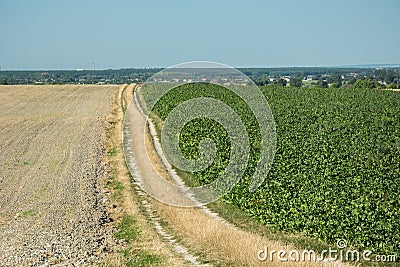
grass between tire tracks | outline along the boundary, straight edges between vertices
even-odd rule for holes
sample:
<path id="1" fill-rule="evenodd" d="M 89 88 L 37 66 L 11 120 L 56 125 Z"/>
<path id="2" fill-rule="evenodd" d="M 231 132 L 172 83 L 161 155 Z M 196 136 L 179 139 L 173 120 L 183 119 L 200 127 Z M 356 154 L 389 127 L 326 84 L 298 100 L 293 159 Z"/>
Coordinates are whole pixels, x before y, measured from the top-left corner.
<path id="1" fill-rule="evenodd" d="M 102 181 L 102 187 L 109 191 L 111 204 L 108 211 L 116 229 L 114 236 L 119 242 L 118 250 L 108 254 L 100 266 L 176 266 L 184 264 L 169 249 L 155 232 L 149 223 L 139 205 L 139 201 L 135 191 L 132 187 L 130 174 L 125 164 L 122 148 L 122 128 L 123 116 L 126 106 L 130 101 L 135 85 L 124 85 L 116 93 L 113 99 L 111 115 L 107 118 L 109 125 L 107 132 L 108 144 L 107 144 L 105 161 L 109 167 L 109 174 L 106 180 Z"/>

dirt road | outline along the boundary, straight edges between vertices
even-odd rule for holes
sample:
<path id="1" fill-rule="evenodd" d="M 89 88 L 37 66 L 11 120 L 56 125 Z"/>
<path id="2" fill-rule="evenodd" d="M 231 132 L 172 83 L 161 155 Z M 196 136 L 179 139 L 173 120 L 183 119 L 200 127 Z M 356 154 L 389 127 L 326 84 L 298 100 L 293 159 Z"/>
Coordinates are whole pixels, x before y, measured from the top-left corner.
<path id="1" fill-rule="evenodd" d="M 0 266 L 38 266 L 55 264 L 68 265 L 94 264 L 108 248 L 112 242 L 112 235 L 105 225 L 109 220 L 104 207 L 107 199 L 98 186 L 98 181 L 106 172 L 103 164 L 106 115 L 110 112 L 111 98 L 119 86 L 60 85 L 55 86 L 0 86 Z"/>

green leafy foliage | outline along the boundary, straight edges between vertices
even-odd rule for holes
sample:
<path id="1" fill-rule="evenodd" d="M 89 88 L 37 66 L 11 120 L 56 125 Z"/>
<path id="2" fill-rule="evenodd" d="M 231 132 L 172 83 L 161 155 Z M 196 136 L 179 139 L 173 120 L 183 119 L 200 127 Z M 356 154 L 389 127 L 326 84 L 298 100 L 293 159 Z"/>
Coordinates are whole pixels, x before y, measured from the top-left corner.
<path id="1" fill-rule="evenodd" d="M 354 88 L 357 89 L 361 89 L 365 88 L 367 89 L 371 89 L 375 88 L 375 86 L 374 82 L 369 79 L 358 79 L 360 80 L 356 80 L 354 84 Z"/>
<path id="2" fill-rule="evenodd" d="M 254 192 L 249 192 L 248 188 L 249 180 L 254 172 L 259 152 L 260 135 L 257 122 L 244 102 L 228 90 L 215 85 L 189 85 L 181 86 L 171 91 L 159 101 L 152 111 L 164 120 L 172 109 L 184 101 L 198 96 L 208 96 L 222 101 L 230 106 L 241 118 L 248 132 L 251 144 L 250 158 L 245 175 L 232 192 L 224 196 L 224 200 L 238 206 L 247 214 L 272 227 L 291 233 L 303 233 L 308 236 L 316 237 L 331 243 L 340 238 L 346 239 L 349 245 L 363 249 L 369 249 L 377 253 L 400 254 L 400 163 L 400 96 L 398 92 L 375 90 L 366 90 L 360 83 L 352 89 L 300 88 L 262 87 L 262 91 L 267 98 L 274 114 L 277 131 L 277 149 L 273 166 L 265 182 Z M 220 125 L 210 119 L 198 119 L 187 124 L 180 135 L 180 146 L 185 156 L 192 158 L 198 157 L 198 146 L 201 139 L 205 137 L 211 138 L 217 143 L 218 152 L 213 164 L 206 170 L 192 174 L 201 185 L 217 178 L 229 160 L 230 143 L 229 138 Z M 151 85 L 144 90 L 145 99 L 151 99 Z"/>

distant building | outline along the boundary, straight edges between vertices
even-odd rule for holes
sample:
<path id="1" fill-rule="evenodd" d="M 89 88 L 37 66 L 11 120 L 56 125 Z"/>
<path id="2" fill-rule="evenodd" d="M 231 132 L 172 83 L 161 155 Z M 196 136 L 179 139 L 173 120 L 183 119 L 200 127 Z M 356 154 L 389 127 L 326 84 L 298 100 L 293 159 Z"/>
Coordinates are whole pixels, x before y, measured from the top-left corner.
<path id="1" fill-rule="evenodd" d="M 388 84 L 384 81 L 378 81 L 378 84 L 382 85 L 386 85 L 385 86 Z"/>

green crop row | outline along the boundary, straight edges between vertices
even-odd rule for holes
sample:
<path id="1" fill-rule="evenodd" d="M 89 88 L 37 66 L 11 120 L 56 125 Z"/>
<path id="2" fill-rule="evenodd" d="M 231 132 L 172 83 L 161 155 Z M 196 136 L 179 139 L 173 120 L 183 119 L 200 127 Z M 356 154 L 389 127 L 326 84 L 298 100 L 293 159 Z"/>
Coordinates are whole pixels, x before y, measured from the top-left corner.
<path id="1" fill-rule="evenodd" d="M 248 185 L 257 165 L 260 151 L 260 133 L 257 122 L 246 103 L 231 91 L 215 85 L 193 84 L 178 87 L 164 95 L 151 110 L 164 121 L 171 110 L 186 100 L 198 97 L 211 97 L 227 104 L 240 116 L 248 133 L 250 142 L 250 157 L 244 177 L 231 192 L 224 196 L 224 201 L 232 203 L 240 207 L 243 211 L 264 224 L 289 233 L 301 233 L 333 243 L 338 239 L 346 239 L 349 245 L 363 249 L 369 249 L 377 253 L 400 254 L 400 93 L 389 91 L 362 89 L 284 88 L 265 87 L 261 88 L 274 114 L 277 133 L 277 148 L 273 165 L 264 183 L 255 192 L 249 192 Z M 205 137 L 213 139 L 218 150 L 214 162 L 205 170 L 192 173 L 199 185 L 215 180 L 224 171 L 230 159 L 231 142 L 227 133 L 220 124 L 209 118 L 199 118 L 188 123 L 180 133 L 179 142 L 182 153 L 190 160 L 199 157 L 199 143 Z M 151 104 L 155 94 L 153 86 L 146 86 L 142 91 L 145 101 Z"/>

